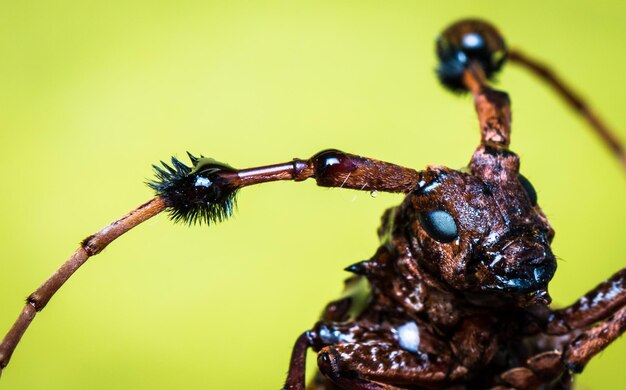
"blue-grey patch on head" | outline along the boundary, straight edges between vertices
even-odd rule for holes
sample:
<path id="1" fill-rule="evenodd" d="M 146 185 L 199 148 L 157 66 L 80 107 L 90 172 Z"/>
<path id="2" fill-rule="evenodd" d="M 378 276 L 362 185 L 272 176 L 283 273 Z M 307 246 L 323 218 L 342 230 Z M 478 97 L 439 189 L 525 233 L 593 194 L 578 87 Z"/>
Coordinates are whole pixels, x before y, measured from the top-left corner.
<path id="1" fill-rule="evenodd" d="M 429 236 L 438 241 L 443 242 L 452 242 L 458 235 L 458 230 L 453 217 L 446 210 L 433 210 L 418 214 L 418 219 L 423 229 L 427 232 Z"/>

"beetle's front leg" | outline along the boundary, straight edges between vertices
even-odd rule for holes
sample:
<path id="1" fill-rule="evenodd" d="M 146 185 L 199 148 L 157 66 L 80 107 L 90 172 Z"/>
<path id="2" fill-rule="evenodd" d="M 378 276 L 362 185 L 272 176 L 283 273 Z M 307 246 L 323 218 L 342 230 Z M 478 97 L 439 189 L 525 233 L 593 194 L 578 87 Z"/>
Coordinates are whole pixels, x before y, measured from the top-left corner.
<path id="1" fill-rule="evenodd" d="M 412 352 L 391 343 L 365 342 L 367 343 L 348 343 L 325 347 L 318 353 L 318 366 L 323 374 L 342 388 L 360 390 L 402 389 L 404 385 L 411 386 L 443 383 L 450 379 L 453 366 L 448 362 L 438 359 L 429 358 L 424 354 Z M 454 375 L 462 373 L 464 371 L 457 371 Z"/>
<path id="2" fill-rule="evenodd" d="M 570 389 L 572 373 L 580 372 L 591 358 L 601 351 L 626 330 L 626 269 L 622 269 L 607 280 L 601 283 L 570 306 L 551 312 L 545 324 L 545 333 L 540 340 L 544 350 L 528 359 L 525 366 L 509 369 L 500 376 L 505 383 L 521 389 L 534 388 L 540 383 L 553 383 L 556 388 Z"/>
<path id="3" fill-rule="evenodd" d="M 576 339 L 564 345 L 562 361 L 571 371 L 580 372 L 591 358 L 601 351 L 613 341 L 626 331 L 626 269 L 622 269 L 608 279 L 586 294 L 576 302 L 570 306 L 553 312 L 548 320 L 546 330 L 548 334 L 557 335 L 570 335 Z"/>
<path id="4" fill-rule="evenodd" d="M 578 329 L 582 329 L 607 318 L 626 305 L 626 268 L 615 273 L 612 277 L 601 283 L 573 304 L 562 309 L 554 311 L 549 318 L 546 329 L 548 334 L 557 335 L 562 335 Z"/>
<path id="5" fill-rule="evenodd" d="M 284 390 L 304 390 L 305 381 L 304 377 L 306 350 L 310 347 L 318 351 L 318 366 L 323 375 L 342 389 L 369 390 L 384 390 L 401 389 L 410 386 L 439 384 L 458 379 L 467 373 L 467 369 L 455 363 L 446 344 L 442 343 L 425 329 L 419 328 L 415 322 L 408 322 L 398 326 L 386 326 L 359 324 L 358 322 L 338 323 L 327 323 L 319 322 L 315 328 L 302 334 L 298 339 L 294 347 L 288 376 Z"/>
<path id="6" fill-rule="evenodd" d="M 626 305 L 616 312 L 608 319 L 597 324 L 584 332 L 565 348 L 563 355 L 564 362 L 571 371 L 576 372 L 581 372 L 590 359 L 601 351 L 623 334 L 626 330 Z"/>
<path id="7" fill-rule="evenodd" d="M 305 366 L 306 354 L 309 347 L 316 351 L 333 344 L 354 342 L 357 338 L 360 340 L 371 340 L 380 339 L 391 340 L 393 337 L 388 330 L 380 330 L 380 326 L 370 326 L 360 325 L 354 322 L 349 322 L 337 323 L 333 322 L 327 323 L 320 320 L 313 329 L 306 331 L 297 339 L 292 351 L 288 377 L 283 390 L 303 390 L 305 386 Z"/>
<path id="8" fill-rule="evenodd" d="M 540 379 L 552 381 L 561 376 L 561 387 L 569 390 L 571 383 L 571 373 L 580 373 L 591 359 L 619 337 L 626 331 L 626 306 L 623 306 L 610 317 L 583 331 L 579 329 L 573 330 L 564 336 L 564 342 L 557 341 L 558 346 L 554 349 L 537 354 L 527 360 L 527 367 L 518 367 L 507 371 L 501 376 L 504 381 L 518 388 L 526 388 L 535 384 Z M 529 386 L 518 385 L 524 384 Z"/>

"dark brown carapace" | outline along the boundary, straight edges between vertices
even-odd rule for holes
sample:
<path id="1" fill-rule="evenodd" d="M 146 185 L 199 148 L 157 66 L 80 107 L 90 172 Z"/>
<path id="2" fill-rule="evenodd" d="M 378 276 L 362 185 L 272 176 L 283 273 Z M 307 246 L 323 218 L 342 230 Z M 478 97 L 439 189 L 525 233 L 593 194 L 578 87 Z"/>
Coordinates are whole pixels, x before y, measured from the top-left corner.
<path id="1" fill-rule="evenodd" d="M 301 181 L 313 177 L 320 186 L 403 193 L 407 195 L 402 204 L 385 212 L 379 234 L 381 245 L 372 258 L 346 268 L 355 275 L 346 281 L 346 295 L 327 305 L 321 320 L 296 340 L 284 389 L 305 390 L 305 357 L 309 348 L 317 353 L 319 370 L 308 389 L 570 389 L 573 375 L 581 371 L 590 360 L 626 330 L 626 269 L 622 270 L 570 306 L 559 310 L 551 310 L 548 285 L 556 270 L 556 259 L 549 246 L 555 233 L 537 203 L 537 195 L 530 182 L 520 173 L 520 158 L 509 149 L 511 129 L 510 100 L 506 93 L 492 89 L 488 81 L 508 61 L 527 67 L 557 89 L 566 100 L 584 116 L 624 165 L 624 148 L 582 101 L 544 66 L 518 52 L 509 51 L 495 27 L 478 20 L 463 20 L 447 28 L 437 40 L 438 75 L 445 88 L 472 93 L 480 125 L 481 141 L 464 171 L 433 165 L 421 171 L 334 150 L 322 151 L 311 158 L 247 169 L 236 169 L 207 158 L 191 156 L 191 168 L 176 159 L 156 169 L 156 179 L 149 184 L 158 196 L 85 240 L 61 268 L 28 298 L 27 304 L 0 346 L 0 368 L 4 368 L 30 322 L 79 266 L 129 229 L 166 209 L 175 221 L 215 223 L 231 216 L 236 192 L 242 187 L 277 180 Z"/>

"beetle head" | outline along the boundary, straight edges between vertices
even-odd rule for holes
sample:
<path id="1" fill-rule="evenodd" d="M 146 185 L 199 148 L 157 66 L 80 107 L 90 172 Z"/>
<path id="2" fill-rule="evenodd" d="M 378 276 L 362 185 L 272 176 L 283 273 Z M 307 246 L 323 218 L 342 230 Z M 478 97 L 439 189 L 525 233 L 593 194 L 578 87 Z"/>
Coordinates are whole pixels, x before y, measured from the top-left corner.
<path id="1" fill-rule="evenodd" d="M 519 157 L 506 149 L 481 145 L 476 151 L 469 166 L 469 172 L 463 172 L 441 167 L 429 167 L 423 174 L 423 178 L 409 200 L 412 213 L 410 228 L 413 239 L 413 250 L 417 252 L 421 265 L 456 290 L 473 295 L 494 296 L 547 296 L 546 288 L 556 269 L 556 261 L 549 246 L 555 232 L 536 203 L 536 194 L 529 181 L 519 174 Z"/>

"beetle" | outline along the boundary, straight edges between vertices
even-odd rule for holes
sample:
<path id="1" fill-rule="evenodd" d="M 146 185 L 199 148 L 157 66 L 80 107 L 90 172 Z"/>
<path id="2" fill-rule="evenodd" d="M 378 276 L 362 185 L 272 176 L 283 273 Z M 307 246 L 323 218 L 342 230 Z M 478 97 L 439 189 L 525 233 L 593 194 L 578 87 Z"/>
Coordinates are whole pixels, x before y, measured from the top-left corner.
<path id="1" fill-rule="evenodd" d="M 326 159 L 330 159 L 333 158 L 339 160 L 339 157 L 336 155 L 333 157 L 332 153 L 329 158 L 327 155 Z"/>

